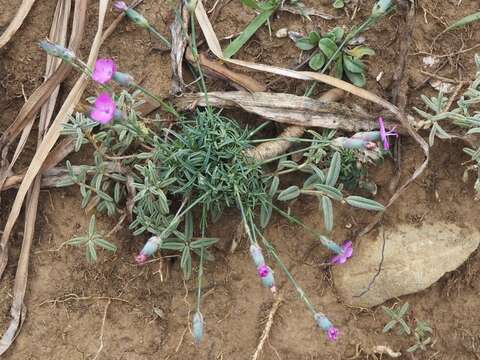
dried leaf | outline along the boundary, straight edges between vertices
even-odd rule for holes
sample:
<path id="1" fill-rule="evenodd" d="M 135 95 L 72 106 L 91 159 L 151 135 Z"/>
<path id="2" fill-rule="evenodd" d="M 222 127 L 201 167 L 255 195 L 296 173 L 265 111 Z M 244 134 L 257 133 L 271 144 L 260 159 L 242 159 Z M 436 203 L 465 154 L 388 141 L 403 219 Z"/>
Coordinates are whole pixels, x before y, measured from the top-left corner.
<path id="1" fill-rule="evenodd" d="M 26 17 L 30 11 L 32 7 L 36 0 L 23 0 L 15 16 L 7 28 L 0 37 L 0 49 L 10 40 L 23 23 Z"/>

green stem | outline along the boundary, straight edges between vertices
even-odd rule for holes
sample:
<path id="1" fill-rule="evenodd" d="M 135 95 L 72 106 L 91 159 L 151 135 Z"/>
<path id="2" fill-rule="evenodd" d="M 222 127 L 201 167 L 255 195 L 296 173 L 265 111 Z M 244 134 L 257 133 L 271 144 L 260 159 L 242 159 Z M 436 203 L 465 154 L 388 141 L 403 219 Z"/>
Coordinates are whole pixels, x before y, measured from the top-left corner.
<path id="1" fill-rule="evenodd" d="M 173 115 L 177 118 L 181 117 L 180 116 L 180 115 L 172 106 L 165 102 L 157 96 L 153 94 L 149 91 L 141 86 L 137 84 L 133 84 L 132 86 L 160 104 L 165 111 Z"/>
<path id="2" fill-rule="evenodd" d="M 267 250 L 273 257 L 277 263 L 283 271 L 296 290 L 299 297 L 306 305 L 309 310 L 315 315 L 317 312 L 313 305 L 309 300 L 300 286 L 296 281 L 286 266 L 276 252 L 273 246 L 263 235 L 255 225 L 256 231 L 261 238 Z"/>
<path id="3" fill-rule="evenodd" d="M 171 49 L 171 43 L 163 36 L 152 26 L 150 25 L 148 28 L 149 31 L 158 39 L 163 42 L 164 42 L 168 49 Z"/>

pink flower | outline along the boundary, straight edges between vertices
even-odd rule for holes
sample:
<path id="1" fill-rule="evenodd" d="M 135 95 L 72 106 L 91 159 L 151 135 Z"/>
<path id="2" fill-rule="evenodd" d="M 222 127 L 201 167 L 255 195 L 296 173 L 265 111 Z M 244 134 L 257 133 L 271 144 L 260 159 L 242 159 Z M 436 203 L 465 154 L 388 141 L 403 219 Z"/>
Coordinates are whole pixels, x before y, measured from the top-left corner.
<path id="1" fill-rule="evenodd" d="M 115 114 L 116 108 L 115 103 L 111 97 L 108 92 L 102 92 L 96 99 L 93 107 L 90 113 L 90 117 L 94 120 L 103 124 L 105 124 L 112 120 Z"/>
<path id="2" fill-rule="evenodd" d="M 115 62 L 111 59 L 98 59 L 95 64 L 94 70 L 92 75 L 92 79 L 97 82 L 101 84 L 105 84 L 112 79 L 116 71 L 116 66 Z"/>
<path id="3" fill-rule="evenodd" d="M 147 261 L 148 257 L 144 254 L 143 253 L 142 251 L 139 255 L 135 256 L 135 260 L 137 264 L 141 265 L 145 263 Z"/>
<path id="4" fill-rule="evenodd" d="M 333 257 L 330 262 L 332 264 L 341 264 L 346 263 L 347 259 L 351 257 L 353 253 L 353 243 L 350 241 L 346 241 L 341 247 L 343 252 Z"/>
<path id="5" fill-rule="evenodd" d="M 257 268 L 257 272 L 259 276 L 259 277 L 264 278 L 267 276 L 268 276 L 269 272 L 270 271 L 268 266 L 264 264 L 262 265 L 261 265 Z"/>
<path id="6" fill-rule="evenodd" d="M 128 8 L 128 7 L 125 2 L 121 1 L 116 1 L 113 6 L 118 10 L 122 11 L 126 11 Z"/>
<path id="7" fill-rule="evenodd" d="M 327 336 L 330 341 L 336 341 L 340 333 L 338 329 L 332 326 L 326 331 Z"/>
<path id="8" fill-rule="evenodd" d="M 384 149 L 385 150 L 389 150 L 390 146 L 388 140 L 388 136 L 394 136 L 398 138 L 398 134 L 395 130 L 396 126 L 391 129 L 390 131 L 386 131 L 383 117 L 379 117 L 378 122 L 379 122 L 380 130 L 380 137 L 383 143 Z"/>

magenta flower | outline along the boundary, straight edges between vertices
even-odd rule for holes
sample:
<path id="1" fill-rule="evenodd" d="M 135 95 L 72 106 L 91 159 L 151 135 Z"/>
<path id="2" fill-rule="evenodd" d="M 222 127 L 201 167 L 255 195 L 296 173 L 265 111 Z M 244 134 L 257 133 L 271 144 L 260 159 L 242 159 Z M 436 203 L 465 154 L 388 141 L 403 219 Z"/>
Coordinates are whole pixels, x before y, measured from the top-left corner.
<path id="1" fill-rule="evenodd" d="M 341 247 L 343 251 L 339 254 L 333 257 L 332 258 L 330 262 L 332 264 L 342 264 L 346 262 L 348 258 L 352 257 L 353 251 L 353 243 L 350 241 L 346 241 Z"/>
<path id="2" fill-rule="evenodd" d="M 263 278 L 267 277 L 270 271 L 268 266 L 264 264 L 262 265 L 261 265 L 257 268 L 257 272 L 259 276 L 259 277 Z"/>
<path id="3" fill-rule="evenodd" d="M 340 333 L 338 329 L 332 326 L 326 331 L 327 336 L 330 341 L 336 341 Z"/>
<path id="4" fill-rule="evenodd" d="M 105 84 L 112 79 L 116 71 L 116 66 L 115 62 L 111 59 L 98 59 L 95 64 L 94 71 L 93 69 L 92 79 L 97 82 L 101 84 Z"/>
<path id="5" fill-rule="evenodd" d="M 379 117 L 378 122 L 379 122 L 380 130 L 380 137 L 383 143 L 384 149 L 385 150 L 389 150 L 390 146 L 388 140 L 388 136 L 393 136 L 397 137 L 399 136 L 397 132 L 395 130 L 396 126 L 391 129 L 392 130 L 386 131 L 386 130 L 383 117 Z"/>
<path id="6" fill-rule="evenodd" d="M 108 92 L 102 92 L 96 99 L 93 107 L 90 113 L 90 117 L 94 120 L 103 124 L 107 123 L 112 120 L 115 114 L 116 108 L 115 103 L 111 97 Z"/>
<path id="7" fill-rule="evenodd" d="M 121 1 L 116 1 L 113 5 L 116 9 L 121 11 L 125 11 L 129 8 L 128 7 L 125 2 Z"/>
<path id="8" fill-rule="evenodd" d="M 135 260 L 138 265 L 142 265 L 143 264 L 147 261 L 148 257 L 142 252 L 140 252 L 140 254 L 136 256 L 135 255 Z"/>

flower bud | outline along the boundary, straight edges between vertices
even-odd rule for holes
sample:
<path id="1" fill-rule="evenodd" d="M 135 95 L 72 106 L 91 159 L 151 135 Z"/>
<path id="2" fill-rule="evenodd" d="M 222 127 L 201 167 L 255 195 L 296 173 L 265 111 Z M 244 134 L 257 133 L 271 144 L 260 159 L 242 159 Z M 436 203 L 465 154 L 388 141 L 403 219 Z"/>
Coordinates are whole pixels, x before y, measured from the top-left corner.
<path id="1" fill-rule="evenodd" d="M 199 345 L 203 337 L 203 329 L 204 323 L 202 314 L 200 312 L 196 312 L 193 317 L 192 324 L 192 331 L 194 339 L 196 345 Z"/>
<path id="2" fill-rule="evenodd" d="M 158 249 L 161 244 L 161 239 L 157 236 L 153 236 L 147 241 L 142 249 L 139 254 L 135 258 L 135 259 L 138 264 L 142 264 L 147 261 L 148 257 L 152 256 Z"/>
<path id="3" fill-rule="evenodd" d="M 257 272 L 258 274 L 261 279 L 263 286 L 269 289 L 274 293 L 276 292 L 275 282 L 272 270 L 266 265 L 264 264 L 257 267 Z"/>
<path id="4" fill-rule="evenodd" d="M 130 8 L 128 8 L 125 12 L 126 16 L 136 25 L 142 28 L 149 29 L 150 25 L 148 21 L 145 17 L 135 10 Z"/>
<path id="5" fill-rule="evenodd" d="M 120 72 L 116 72 L 113 74 L 113 78 L 112 78 L 115 82 L 124 87 L 128 87 L 134 84 L 134 78 L 130 75 L 126 73 Z"/>
<path id="6" fill-rule="evenodd" d="M 250 253 L 253 261 L 257 268 L 262 265 L 266 263 L 265 262 L 262 252 L 261 248 L 256 244 L 252 244 L 250 247 Z"/>
<path id="7" fill-rule="evenodd" d="M 314 316 L 314 319 L 317 324 L 317 326 L 324 330 L 329 340 L 333 341 L 337 341 L 336 340 L 339 335 L 339 330 L 333 326 L 333 325 L 328 318 L 324 315 L 320 313 L 316 313 Z"/>
<path id="8" fill-rule="evenodd" d="M 380 140 L 380 132 L 378 131 L 369 131 L 367 132 L 359 132 L 355 134 L 350 138 L 355 139 L 361 139 L 367 141 L 376 141 Z"/>
<path id="9" fill-rule="evenodd" d="M 335 145 L 340 146 L 344 148 L 351 149 L 364 149 L 366 146 L 368 142 L 363 139 L 357 138 L 352 138 L 341 137 L 334 139 L 332 143 Z"/>
<path id="10" fill-rule="evenodd" d="M 48 54 L 52 56 L 60 58 L 65 61 L 69 63 L 72 63 L 76 58 L 74 52 L 69 49 L 66 48 L 61 45 L 54 43 L 48 40 L 42 40 L 39 44 L 40 47 Z"/>

